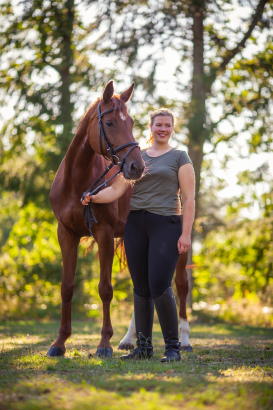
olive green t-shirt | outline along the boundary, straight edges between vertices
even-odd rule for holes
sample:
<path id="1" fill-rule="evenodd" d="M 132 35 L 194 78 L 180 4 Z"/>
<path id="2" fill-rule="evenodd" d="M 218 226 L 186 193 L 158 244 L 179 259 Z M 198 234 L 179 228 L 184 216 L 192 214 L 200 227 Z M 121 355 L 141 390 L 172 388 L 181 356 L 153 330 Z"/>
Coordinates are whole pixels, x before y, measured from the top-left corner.
<path id="1" fill-rule="evenodd" d="M 181 203 L 179 195 L 179 190 L 178 171 L 181 166 L 192 162 L 186 152 L 176 149 L 171 149 L 171 150 L 157 157 L 152 157 L 147 154 L 146 151 L 142 151 L 142 157 L 145 163 L 145 167 L 144 176 L 134 184 L 130 205 L 130 210 L 146 210 L 153 213 L 161 215 L 181 215 Z"/>

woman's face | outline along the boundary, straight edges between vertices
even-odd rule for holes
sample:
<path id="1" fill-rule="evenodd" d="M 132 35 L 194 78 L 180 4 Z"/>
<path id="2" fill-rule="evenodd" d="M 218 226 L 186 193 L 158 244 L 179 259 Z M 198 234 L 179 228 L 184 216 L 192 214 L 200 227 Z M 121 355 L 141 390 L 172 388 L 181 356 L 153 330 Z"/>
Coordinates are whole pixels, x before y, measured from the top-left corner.
<path id="1" fill-rule="evenodd" d="M 157 115 L 153 120 L 153 122 L 151 126 L 151 130 L 153 141 L 160 144 L 164 144 L 168 143 L 169 140 L 173 131 L 174 126 L 173 125 L 172 117 L 168 115 L 169 116 L 163 115 Z"/>

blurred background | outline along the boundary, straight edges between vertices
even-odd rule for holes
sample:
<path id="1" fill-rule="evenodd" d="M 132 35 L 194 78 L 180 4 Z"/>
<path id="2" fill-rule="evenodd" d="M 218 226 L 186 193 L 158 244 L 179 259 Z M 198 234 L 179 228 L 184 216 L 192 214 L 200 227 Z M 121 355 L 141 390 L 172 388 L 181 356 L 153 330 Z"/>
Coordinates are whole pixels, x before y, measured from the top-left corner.
<path id="1" fill-rule="evenodd" d="M 174 111 L 176 118 L 176 133 L 171 144 L 188 151 L 193 161 L 197 178 L 197 216 L 194 233 L 192 284 L 190 303 L 193 314 L 200 311 L 232 322 L 269 326 L 273 324 L 273 217 L 272 176 L 273 166 L 272 143 L 273 46 L 272 39 L 273 3 L 266 0 L 142 0 L 138 1 L 120 0 L 14 0 L 10 1 L 0 0 L 1 9 L 0 68 L 0 119 L 1 123 L 0 202 L 0 318 L 58 318 L 60 301 L 61 257 L 56 235 L 56 222 L 49 205 L 48 194 L 56 171 L 72 138 L 77 123 L 89 104 L 100 95 L 107 81 L 113 78 L 117 94 L 123 91 L 134 81 L 137 87 L 128 108 L 135 121 L 134 134 L 141 145 L 146 146 L 149 136 L 149 112 L 160 107 L 168 107 Z M 91 240 L 86 238 L 81 242 L 74 300 L 74 317 L 99 317 L 101 307 L 97 289 L 99 269 L 96 246 L 91 246 Z M 119 267 L 120 254 L 115 257 L 113 272 L 114 297 L 112 310 L 122 310 L 131 303 L 132 291 L 128 271 Z"/>

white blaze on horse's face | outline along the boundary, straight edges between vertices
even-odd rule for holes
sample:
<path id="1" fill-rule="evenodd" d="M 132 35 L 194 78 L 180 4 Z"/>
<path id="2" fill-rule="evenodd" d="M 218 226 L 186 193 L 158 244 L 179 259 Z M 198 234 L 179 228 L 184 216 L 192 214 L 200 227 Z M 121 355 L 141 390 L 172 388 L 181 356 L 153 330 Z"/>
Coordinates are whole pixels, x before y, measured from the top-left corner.
<path id="1" fill-rule="evenodd" d="M 126 120 L 126 116 L 121 112 L 119 114 L 122 121 L 125 121 Z"/>

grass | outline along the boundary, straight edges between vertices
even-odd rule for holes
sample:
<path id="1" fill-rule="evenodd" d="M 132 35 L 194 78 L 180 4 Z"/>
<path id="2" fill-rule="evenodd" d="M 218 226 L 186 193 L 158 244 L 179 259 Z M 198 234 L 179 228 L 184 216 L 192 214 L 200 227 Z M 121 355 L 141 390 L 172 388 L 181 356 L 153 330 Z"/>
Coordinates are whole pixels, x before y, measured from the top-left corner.
<path id="1" fill-rule="evenodd" d="M 193 322 L 191 329 L 191 338 L 194 349 L 194 353 L 182 353 L 182 362 L 171 364 L 160 364 L 159 359 L 163 349 L 161 335 L 157 323 L 154 331 L 155 357 L 150 361 L 124 362 L 119 359 L 120 352 L 115 349 L 113 359 L 102 360 L 95 358 L 88 359 L 88 353 L 95 352 L 99 339 L 100 330 L 97 322 L 89 320 L 73 322 L 73 336 L 68 340 L 66 358 L 46 358 L 45 354 L 58 329 L 58 322 L 43 322 L 25 321 L 0 323 L 0 409 L 40 410 L 47 409 L 99 409 L 103 410 L 144 409 L 237 409 L 273 409 L 273 329 L 247 327 L 227 324 L 223 322 Z M 115 331 L 112 343 L 115 348 L 126 329 L 126 322 L 119 319 L 114 321 Z"/>

